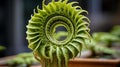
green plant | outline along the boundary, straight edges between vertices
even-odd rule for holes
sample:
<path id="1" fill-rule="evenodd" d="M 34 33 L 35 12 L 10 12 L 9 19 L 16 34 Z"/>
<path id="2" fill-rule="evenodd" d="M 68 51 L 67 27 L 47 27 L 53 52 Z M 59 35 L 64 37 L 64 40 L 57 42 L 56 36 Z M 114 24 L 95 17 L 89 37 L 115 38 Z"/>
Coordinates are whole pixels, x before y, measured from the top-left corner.
<path id="1" fill-rule="evenodd" d="M 61 38 L 63 37 L 67 37 L 68 33 L 64 31 L 60 31 L 54 34 L 53 35 L 55 39 L 60 40 L 65 40 Z"/>
<path id="2" fill-rule="evenodd" d="M 112 55 L 119 54 L 120 54 L 120 51 L 118 51 L 114 49 L 111 48 L 111 44 L 114 42 L 116 42 L 120 41 L 119 37 L 117 37 L 117 36 L 112 34 L 108 32 L 109 33 L 105 32 L 95 32 L 97 33 L 93 33 L 92 36 L 91 42 L 90 42 L 86 40 L 87 45 L 88 43 L 88 48 L 90 48 L 86 50 L 91 50 L 93 55 L 91 56 L 94 57 L 98 56 L 97 57 L 99 56 L 100 58 L 100 54 L 103 53 Z"/>
<path id="3" fill-rule="evenodd" d="M 120 25 L 115 25 L 117 26 L 114 26 L 110 32 L 110 33 L 115 35 L 119 37 L 120 39 Z"/>
<path id="4" fill-rule="evenodd" d="M 7 49 L 6 48 L 2 46 L 0 46 L 0 51 Z"/>
<path id="5" fill-rule="evenodd" d="M 98 33 L 93 33 L 92 35 L 95 41 L 101 43 L 106 44 L 106 46 L 107 46 L 111 45 L 112 42 L 119 42 L 120 40 L 120 38 L 117 36 L 108 32 L 109 33 L 105 32 L 96 32 Z"/>
<path id="6" fill-rule="evenodd" d="M 7 63 L 8 65 L 13 67 L 14 66 L 21 66 L 28 67 L 32 65 L 32 64 L 36 62 L 37 64 L 37 59 L 36 61 L 31 51 L 30 53 L 21 53 L 17 55 L 13 58 L 7 61 Z"/>
<path id="7" fill-rule="evenodd" d="M 36 59 L 40 61 L 43 67 L 67 67 L 68 60 L 71 58 L 73 58 L 82 50 L 82 46 L 85 45 L 85 40 L 90 38 L 89 31 L 89 27 L 88 29 L 89 23 L 89 19 L 85 16 L 80 13 L 84 13 L 83 12 L 87 13 L 88 12 L 84 10 L 79 6 L 74 6 L 72 5 L 79 3 L 77 2 L 70 2 L 69 4 L 68 0 L 60 0 L 56 1 L 54 0 L 46 5 L 44 3 L 45 0 L 43 0 L 42 6 L 42 10 L 41 8 L 40 10 L 38 6 L 36 12 L 34 9 L 34 14 L 29 21 L 28 25 L 27 26 L 27 39 L 29 44 L 29 48 L 33 50 L 33 53 Z M 57 27 L 59 27 L 62 26 L 67 29 L 67 35 L 66 39 L 65 39 L 61 41 L 57 40 L 54 36 Z"/>

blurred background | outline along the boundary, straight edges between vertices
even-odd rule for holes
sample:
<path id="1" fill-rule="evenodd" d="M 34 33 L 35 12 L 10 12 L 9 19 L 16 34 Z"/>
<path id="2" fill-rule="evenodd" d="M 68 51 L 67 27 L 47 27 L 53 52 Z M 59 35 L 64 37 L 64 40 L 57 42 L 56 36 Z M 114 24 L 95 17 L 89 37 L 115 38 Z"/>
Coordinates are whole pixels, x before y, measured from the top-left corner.
<path id="1" fill-rule="evenodd" d="M 39 5 L 41 9 L 41 4 L 42 0 L 0 0 L 0 45 L 4 46 L 7 48 L 4 51 L 0 52 L 0 57 L 8 56 L 16 54 L 23 52 L 30 52 L 30 51 L 27 46 L 28 46 L 28 44 L 26 38 L 26 26 L 28 23 L 28 21 L 33 13 L 33 9 L 36 8 L 37 5 Z M 120 25 L 120 0 L 69 0 L 72 1 L 78 1 L 80 6 L 84 9 L 88 11 L 89 13 L 88 17 L 90 18 L 91 22 L 90 29 L 91 27 L 91 33 L 95 32 L 99 32 L 102 31 L 106 32 L 110 31 L 112 27 L 116 25 Z M 46 0 L 46 4 L 47 3 L 52 0 Z"/>

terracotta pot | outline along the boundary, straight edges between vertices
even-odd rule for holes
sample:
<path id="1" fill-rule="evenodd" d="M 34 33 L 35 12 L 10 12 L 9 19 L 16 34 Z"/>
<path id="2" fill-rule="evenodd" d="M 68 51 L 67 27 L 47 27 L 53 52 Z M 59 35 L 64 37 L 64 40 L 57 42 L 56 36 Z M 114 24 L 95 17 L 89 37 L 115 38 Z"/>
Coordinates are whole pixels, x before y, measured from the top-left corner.
<path id="1" fill-rule="evenodd" d="M 120 59 L 113 59 L 109 60 L 111 59 L 105 59 L 107 60 L 103 59 L 98 59 L 90 58 L 92 59 L 88 58 L 74 58 L 76 59 L 71 59 L 68 64 L 68 67 L 120 67 Z M 13 57 L 10 57 L 6 58 L 0 59 L 0 62 L 2 62 L 2 60 L 6 60 L 11 58 Z M 3 67 L 7 65 L 2 64 L 4 65 L 0 65 L 0 67 Z M 40 65 L 36 65 L 38 66 L 30 66 L 33 67 L 40 67 Z"/>
<path id="2" fill-rule="evenodd" d="M 69 63 L 68 67 L 120 67 L 120 59 L 116 59 L 115 61 L 115 59 L 111 60 L 106 59 L 108 60 L 102 59 L 92 59 L 86 58 L 88 59 L 82 58 L 84 59 L 80 58 L 75 58 L 74 60 L 70 60 Z"/>
<path id="3" fill-rule="evenodd" d="M 111 59 L 113 60 L 105 59 L 107 60 L 103 59 L 97 59 L 91 58 L 93 59 L 87 58 L 74 58 L 76 59 L 71 59 L 69 62 L 69 63 L 68 67 L 120 67 L 120 59 Z M 31 66 L 34 67 L 41 67 L 39 66 Z"/>

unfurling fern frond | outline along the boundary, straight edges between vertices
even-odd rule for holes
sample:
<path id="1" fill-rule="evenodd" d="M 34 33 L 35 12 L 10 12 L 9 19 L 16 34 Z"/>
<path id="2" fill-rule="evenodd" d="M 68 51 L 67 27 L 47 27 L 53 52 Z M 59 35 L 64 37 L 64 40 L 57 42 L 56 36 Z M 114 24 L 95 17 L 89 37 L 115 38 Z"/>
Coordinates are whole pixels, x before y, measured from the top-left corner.
<path id="1" fill-rule="evenodd" d="M 80 8 L 82 7 L 77 6 L 73 6 L 73 4 L 79 3 L 77 2 L 70 2 L 69 4 L 68 0 L 57 0 L 59 1 L 52 0 L 52 2 L 51 2 L 46 5 L 44 4 L 44 0 L 43 2 L 42 9 L 38 9 L 40 8 L 38 6 L 36 12 L 34 10 L 34 14 L 29 21 L 28 25 L 27 26 L 27 39 L 29 44 L 29 48 L 33 50 L 34 55 L 37 60 L 38 60 L 43 64 L 45 64 L 45 67 L 67 67 L 68 60 L 71 58 L 74 58 L 81 50 L 83 45 L 85 45 L 85 40 L 90 38 L 89 31 L 89 27 L 88 29 L 89 23 L 89 19 L 85 16 L 80 13 L 86 12 L 84 13 L 88 12 Z M 60 27 L 58 26 L 62 26 L 66 28 L 67 32 L 67 36 L 65 40 L 59 41 L 54 37 L 54 33 L 55 33 L 57 27 Z"/>

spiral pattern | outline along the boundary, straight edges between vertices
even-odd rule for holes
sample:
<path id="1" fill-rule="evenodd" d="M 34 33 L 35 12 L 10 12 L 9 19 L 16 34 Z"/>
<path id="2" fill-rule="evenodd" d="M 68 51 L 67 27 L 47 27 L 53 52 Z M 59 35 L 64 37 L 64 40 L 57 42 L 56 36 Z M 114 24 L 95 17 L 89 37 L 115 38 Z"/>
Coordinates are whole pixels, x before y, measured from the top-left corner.
<path id="1" fill-rule="evenodd" d="M 73 4 L 77 4 L 79 2 L 70 2 L 69 4 L 68 0 L 57 0 L 59 1 L 52 0 L 52 2 L 51 2 L 46 5 L 45 5 L 43 0 L 42 7 L 43 5 L 42 9 L 39 9 L 39 7 L 37 7 L 36 13 L 34 9 L 34 14 L 29 21 L 28 25 L 27 26 L 27 39 L 29 44 L 29 48 L 33 50 L 33 52 L 35 55 L 39 55 L 39 60 L 44 59 L 49 59 L 52 63 L 53 59 L 53 55 L 57 55 L 56 56 L 58 60 L 58 63 L 59 67 L 62 66 L 60 65 L 62 61 L 60 60 L 63 59 L 64 57 L 66 66 L 67 66 L 67 63 L 70 58 L 74 58 L 81 50 L 83 45 L 85 45 L 85 40 L 90 38 L 89 31 L 89 27 L 88 29 L 89 23 L 89 19 L 85 16 L 80 13 L 84 13 L 83 12 L 87 13 L 88 12 L 84 10 L 79 6 L 73 6 Z M 53 35 L 55 31 L 58 26 L 63 26 L 67 29 L 68 35 L 66 39 L 62 41 L 59 41 L 54 38 Z"/>

